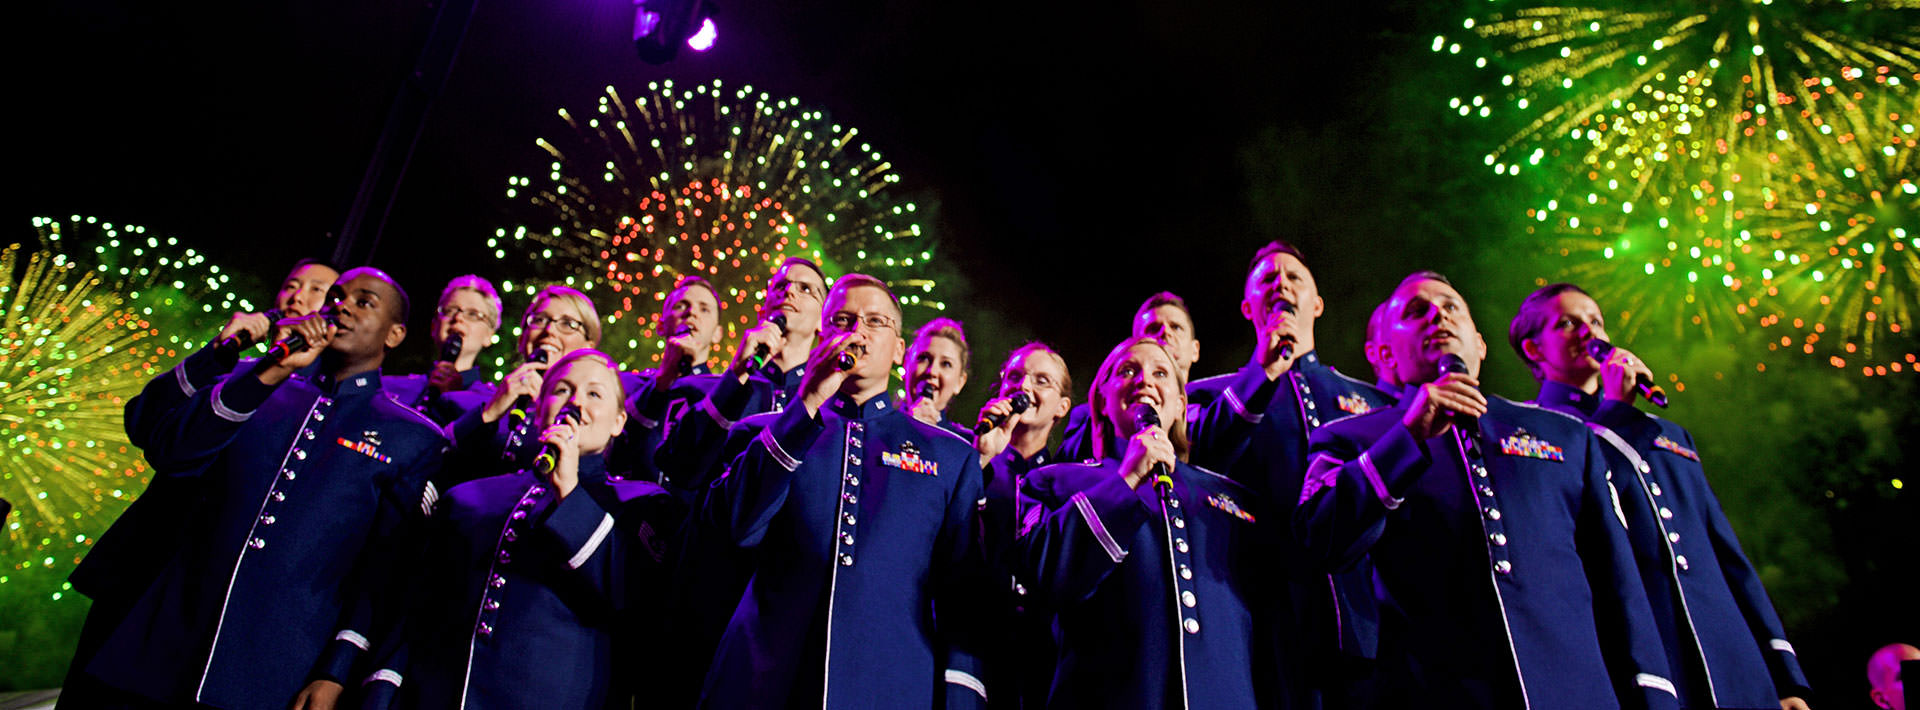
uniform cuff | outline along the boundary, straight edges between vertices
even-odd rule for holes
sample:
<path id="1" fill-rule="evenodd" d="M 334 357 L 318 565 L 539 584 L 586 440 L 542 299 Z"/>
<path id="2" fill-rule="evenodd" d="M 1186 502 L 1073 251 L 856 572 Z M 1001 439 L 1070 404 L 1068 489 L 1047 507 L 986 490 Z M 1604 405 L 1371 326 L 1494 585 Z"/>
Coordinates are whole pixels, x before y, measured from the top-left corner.
<path id="1" fill-rule="evenodd" d="M 349 678 L 353 667 L 365 650 L 360 644 L 366 643 L 365 637 L 350 631 L 344 631 L 329 643 L 314 666 L 310 679 L 323 679 L 343 683 Z M 340 637 L 352 634 L 347 638 Z"/>
<path id="2" fill-rule="evenodd" d="M 577 489 L 561 501 L 546 519 L 545 526 L 560 542 L 563 554 L 568 555 L 567 562 L 568 569 L 579 569 L 600 548 L 613 529 L 613 518 L 585 490 Z"/>
<path id="3" fill-rule="evenodd" d="M 216 414 L 225 419 L 236 422 L 245 421 L 272 394 L 276 387 L 262 383 L 258 378 L 250 374 L 243 374 L 226 378 L 216 385 L 212 394 L 212 405 Z"/>
<path id="4" fill-rule="evenodd" d="M 1418 477 L 1432 462 L 1424 442 L 1416 439 L 1406 426 L 1389 426 L 1384 435 L 1361 454 L 1362 467 L 1370 486 L 1381 499 L 1403 499 Z"/>
<path id="5" fill-rule="evenodd" d="M 1267 378 L 1264 368 L 1248 367 L 1243 369 L 1221 393 L 1221 397 L 1238 416 L 1251 423 L 1258 423 L 1263 420 L 1266 411 L 1278 387 L 1279 378 Z"/>
<path id="6" fill-rule="evenodd" d="M 789 471 L 796 470 L 802 458 L 824 429 L 824 424 L 819 417 L 809 414 L 805 406 L 794 406 L 784 411 L 767 427 L 761 431 L 757 440 L 782 467 Z"/>
<path id="7" fill-rule="evenodd" d="M 1114 563 L 1119 564 L 1128 552 L 1124 545 L 1149 518 L 1149 511 L 1139 495 L 1119 475 L 1105 479 L 1072 496 L 1069 501 L 1089 532 Z"/>

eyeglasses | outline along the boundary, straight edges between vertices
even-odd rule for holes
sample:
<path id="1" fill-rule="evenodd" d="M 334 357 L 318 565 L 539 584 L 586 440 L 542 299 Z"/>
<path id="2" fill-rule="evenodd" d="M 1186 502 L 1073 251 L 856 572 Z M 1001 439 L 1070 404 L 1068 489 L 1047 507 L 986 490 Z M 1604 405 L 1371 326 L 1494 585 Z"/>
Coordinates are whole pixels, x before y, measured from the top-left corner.
<path id="1" fill-rule="evenodd" d="M 530 328 L 541 328 L 550 325 L 557 331 L 567 334 L 578 334 L 584 332 L 586 326 L 582 321 L 567 317 L 550 317 L 543 313 L 536 313 L 528 316 L 525 321 L 526 326 Z"/>
<path id="2" fill-rule="evenodd" d="M 782 278 L 771 281 L 770 286 L 777 290 L 784 291 L 790 287 L 797 289 L 800 294 L 817 299 L 822 297 L 821 291 L 811 283 Z"/>
<path id="3" fill-rule="evenodd" d="M 852 332 L 857 326 L 873 331 L 878 331 L 892 329 L 896 327 L 894 320 L 889 316 L 878 314 L 870 314 L 862 316 L 843 311 L 829 316 L 828 323 L 835 329 L 842 332 Z"/>
<path id="4" fill-rule="evenodd" d="M 450 306 L 444 306 L 437 309 L 438 316 L 451 320 L 463 320 L 488 323 L 493 323 L 493 318 L 487 313 L 473 309 L 468 309 Z"/>

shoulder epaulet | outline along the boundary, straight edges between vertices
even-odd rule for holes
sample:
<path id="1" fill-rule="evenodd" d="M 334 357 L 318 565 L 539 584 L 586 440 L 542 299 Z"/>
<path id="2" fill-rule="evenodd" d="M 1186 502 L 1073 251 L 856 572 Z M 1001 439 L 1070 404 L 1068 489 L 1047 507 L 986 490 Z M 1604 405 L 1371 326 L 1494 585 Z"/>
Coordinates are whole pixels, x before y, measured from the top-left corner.
<path id="1" fill-rule="evenodd" d="M 383 391 L 386 400 L 408 416 L 416 420 L 435 432 L 447 443 L 452 443 L 452 440 L 442 426 L 423 413 L 402 403 L 391 394 Z"/>
<path id="2" fill-rule="evenodd" d="M 1187 466 L 1197 471 L 1227 482 L 1237 483 L 1227 476 L 1200 466 L 1189 463 Z"/>
<path id="3" fill-rule="evenodd" d="M 1580 424 L 1584 426 L 1586 422 L 1575 416 L 1559 411 L 1548 408 L 1534 403 L 1517 401 L 1495 395 L 1492 399 L 1497 399 L 1509 404 L 1546 413 L 1552 414 Z"/>
<path id="4" fill-rule="evenodd" d="M 1204 385 L 1211 385 L 1215 383 L 1222 383 L 1231 381 L 1231 378 L 1236 377 L 1239 373 L 1236 371 L 1189 381 L 1188 385 L 1189 389 Z"/>
<path id="5" fill-rule="evenodd" d="M 1380 388 L 1371 383 L 1346 375 L 1333 366 L 1329 366 L 1326 368 L 1338 377 L 1358 385 L 1377 391 Z"/>
<path id="6" fill-rule="evenodd" d="M 911 421 L 921 429 L 935 431 L 952 439 L 966 445 L 971 448 L 973 446 L 973 442 L 966 439 L 955 432 L 943 426 L 935 424 L 928 424 L 912 417 L 909 414 L 906 418 Z"/>

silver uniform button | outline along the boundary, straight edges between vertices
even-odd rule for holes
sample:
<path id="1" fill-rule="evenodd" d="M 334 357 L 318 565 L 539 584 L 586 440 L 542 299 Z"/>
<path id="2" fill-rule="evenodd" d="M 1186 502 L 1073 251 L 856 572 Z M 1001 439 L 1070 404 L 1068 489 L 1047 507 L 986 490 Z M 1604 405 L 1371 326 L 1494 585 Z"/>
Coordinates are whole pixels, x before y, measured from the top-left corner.
<path id="1" fill-rule="evenodd" d="M 1190 608 L 1196 606 L 1197 600 L 1192 591 L 1183 591 L 1181 594 L 1181 603 L 1185 606 Z"/>
<path id="2" fill-rule="evenodd" d="M 1507 537 L 1502 533 L 1497 532 L 1490 535 L 1490 541 L 1496 546 L 1503 546 L 1507 544 Z"/>
<path id="3" fill-rule="evenodd" d="M 326 417 L 324 412 L 315 412 L 312 418 L 316 421 L 324 421 Z"/>
<path id="4" fill-rule="evenodd" d="M 509 552 L 504 550 L 499 553 L 498 559 L 501 564 L 509 564 L 511 560 L 511 556 Z"/>
<path id="5" fill-rule="evenodd" d="M 299 449 L 295 449 L 294 452 L 295 459 L 304 461 L 307 457 L 307 453 L 303 450 Z"/>
<path id="6" fill-rule="evenodd" d="M 840 564 L 843 566 L 850 566 L 854 563 L 853 557 L 849 554 L 841 554 L 839 560 Z"/>
<path id="7" fill-rule="evenodd" d="M 1187 565 L 1183 564 L 1179 568 L 1179 574 L 1182 579 L 1191 580 L 1193 575 L 1191 568 Z"/>
<path id="8" fill-rule="evenodd" d="M 1642 473 L 1646 473 L 1650 472 L 1650 465 L 1643 461 L 1639 465 L 1639 469 Z"/>
<path id="9" fill-rule="evenodd" d="M 503 576 L 496 574 L 490 578 L 489 583 L 492 587 L 497 589 L 505 586 L 507 580 Z"/>
<path id="10" fill-rule="evenodd" d="M 498 600 L 488 598 L 483 605 L 485 609 L 490 611 L 499 609 L 501 605 Z"/>
<path id="11" fill-rule="evenodd" d="M 1670 532 L 1668 535 L 1669 543 L 1678 543 L 1680 539 L 1680 535 L 1676 532 Z"/>
<path id="12" fill-rule="evenodd" d="M 1177 509 L 1181 507 L 1179 499 L 1175 498 L 1170 501 L 1170 507 Z"/>
<path id="13" fill-rule="evenodd" d="M 858 500 L 857 496 L 850 493 L 845 496 L 847 504 L 857 504 Z"/>
<path id="14" fill-rule="evenodd" d="M 493 630 L 491 624 L 484 622 L 478 623 L 478 633 L 483 636 L 490 636 Z"/>
<path id="15" fill-rule="evenodd" d="M 289 469 L 290 470 L 283 470 L 282 475 L 284 479 L 289 481 L 293 480 L 297 478 L 297 474 L 293 471 Z"/>
<path id="16" fill-rule="evenodd" d="M 281 502 L 285 501 L 286 497 L 284 493 L 279 491 L 275 491 L 272 493 L 272 497 L 275 502 Z"/>
<path id="17" fill-rule="evenodd" d="M 254 549 L 263 549 L 267 543 L 263 538 L 254 537 L 247 542 L 248 546 Z"/>
<path id="18" fill-rule="evenodd" d="M 843 544 L 850 546 L 854 544 L 854 538 L 851 533 L 843 532 L 840 537 Z"/>
<path id="19" fill-rule="evenodd" d="M 316 439 L 316 434 L 312 429 L 308 429 L 303 431 L 303 435 L 305 439 L 310 441 Z"/>
<path id="20" fill-rule="evenodd" d="M 1197 619 L 1191 618 L 1186 618 L 1183 623 L 1184 630 L 1189 634 L 1195 634 L 1199 633 L 1200 627 Z"/>
<path id="21" fill-rule="evenodd" d="M 504 531 L 503 536 L 506 541 L 511 542 L 517 540 L 518 531 L 510 527 Z"/>
<path id="22" fill-rule="evenodd" d="M 1185 553 L 1189 551 L 1189 546 L 1187 542 L 1184 538 L 1176 538 L 1175 542 L 1175 546 L 1178 551 L 1182 553 Z"/>
<path id="23" fill-rule="evenodd" d="M 262 525 L 273 525 L 278 519 L 274 516 L 269 514 L 261 516 L 260 521 Z"/>
<path id="24" fill-rule="evenodd" d="M 1673 516 L 1672 512 L 1669 508 L 1663 507 L 1659 509 L 1659 514 L 1662 519 L 1671 519 Z"/>
<path id="25" fill-rule="evenodd" d="M 1502 516 L 1501 512 L 1496 508 L 1492 507 L 1488 507 L 1485 511 L 1486 517 L 1491 520 L 1499 520 Z"/>
<path id="26" fill-rule="evenodd" d="M 1495 495 L 1494 491 L 1490 486 L 1482 485 L 1479 488 L 1479 492 L 1484 496 L 1490 497 Z"/>
<path id="27" fill-rule="evenodd" d="M 1511 574 L 1513 569 L 1512 563 L 1507 560 L 1498 560 L 1495 565 L 1495 570 L 1501 574 Z"/>
<path id="28" fill-rule="evenodd" d="M 1651 491 L 1654 496 L 1661 496 L 1663 493 L 1661 486 L 1655 482 L 1649 485 Z"/>
<path id="29" fill-rule="evenodd" d="M 848 458 L 848 463 L 854 465 L 858 465 L 860 462 L 860 458 L 859 454 L 855 453 L 849 453 Z"/>
<path id="30" fill-rule="evenodd" d="M 1186 525 L 1183 518 L 1174 518 L 1173 523 L 1175 528 L 1184 529 Z"/>
<path id="31" fill-rule="evenodd" d="M 1689 563 L 1685 555 L 1678 555 L 1675 559 L 1677 564 L 1681 570 L 1685 570 L 1689 569 Z"/>
<path id="32" fill-rule="evenodd" d="M 851 526 L 856 525 L 857 521 L 856 517 L 853 514 L 849 513 L 844 515 L 844 518 L 847 525 Z"/>

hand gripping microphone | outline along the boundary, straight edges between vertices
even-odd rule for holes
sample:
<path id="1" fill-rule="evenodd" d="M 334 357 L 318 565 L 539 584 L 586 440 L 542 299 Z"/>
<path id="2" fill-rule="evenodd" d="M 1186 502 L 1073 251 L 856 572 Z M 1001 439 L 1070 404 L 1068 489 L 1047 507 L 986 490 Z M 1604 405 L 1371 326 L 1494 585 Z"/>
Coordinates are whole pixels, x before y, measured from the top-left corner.
<path id="1" fill-rule="evenodd" d="M 528 410 L 532 403 L 532 396 L 523 394 L 516 398 L 509 413 L 512 428 L 517 428 L 524 424 L 529 416 Z M 548 359 L 548 352 L 543 348 L 536 348 L 526 356 L 526 362 L 535 363 L 546 363 Z"/>
<path id="2" fill-rule="evenodd" d="M 533 464 L 536 472 L 542 475 L 551 474 L 557 467 L 559 456 L 559 451 L 557 446 L 551 443 L 543 443 L 542 447 Z M 556 415 L 554 421 L 555 426 L 561 423 L 579 424 L 580 412 L 577 406 L 569 404 L 564 406 Z"/>
<path id="3" fill-rule="evenodd" d="M 1011 415 L 1019 415 L 1033 405 L 1030 396 L 1022 390 L 1017 392 L 1009 399 L 1009 405 L 1011 409 Z M 981 435 L 992 429 L 1001 425 L 1010 417 L 994 414 L 988 414 L 976 425 L 975 430 L 976 436 Z"/>
<path id="4" fill-rule="evenodd" d="M 1290 337 L 1281 344 L 1279 356 L 1283 360 L 1288 360 L 1292 358 L 1294 353 L 1294 340 Z M 1291 302 L 1285 299 L 1280 299 L 1275 302 L 1273 310 L 1283 312 L 1291 315 L 1297 312 L 1296 306 Z"/>
<path id="5" fill-rule="evenodd" d="M 296 332 L 271 345 L 262 362 L 279 363 L 294 353 L 306 350 L 309 345 L 301 334 Z M 338 307 L 345 298 L 344 289 L 337 284 L 330 288 L 326 296 L 326 303 L 314 313 L 330 323 L 338 326 Z"/>
<path id="6" fill-rule="evenodd" d="M 254 344 L 253 335 L 247 331 L 243 330 L 222 339 L 215 344 L 216 349 L 228 354 L 234 354 Z M 269 320 L 271 330 L 271 324 L 279 321 L 284 317 L 283 312 L 277 308 L 266 310 L 261 314 Z"/>
<path id="7" fill-rule="evenodd" d="M 1636 373 L 1636 379 L 1635 386 L 1638 392 L 1650 402 L 1661 408 L 1667 408 L 1669 403 L 1667 395 L 1663 388 L 1653 383 L 1646 373 Z M 1606 340 L 1595 338 L 1587 342 L 1585 348 L 1588 354 L 1597 361 L 1604 363 L 1610 356 L 1616 348 Z"/>
<path id="8" fill-rule="evenodd" d="M 676 371 L 678 376 L 683 377 L 690 375 L 692 367 L 692 359 L 689 357 L 678 361 Z M 686 326 L 682 326 L 669 336 L 671 338 L 681 337 L 690 334 L 693 328 Z"/>
<path id="9" fill-rule="evenodd" d="M 457 361 L 464 344 L 463 336 L 458 333 L 450 333 L 441 346 L 438 357 L 437 362 L 453 363 Z M 422 389 L 415 406 L 418 407 L 424 405 L 438 396 L 439 392 L 429 383 Z"/>
<path id="10" fill-rule="evenodd" d="M 761 343 L 756 345 L 752 358 L 756 370 L 762 368 L 766 365 L 770 355 L 770 350 L 767 344 Z M 787 319 L 784 313 L 778 313 L 766 319 L 767 322 L 773 324 L 783 337 L 787 334 Z"/>
<path id="11" fill-rule="evenodd" d="M 1161 426 L 1161 421 L 1156 409 L 1151 405 L 1144 403 L 1138 403 L 1129 408 L 1129 413 L 1135 417 L 1139 429 Z M 1151 473 L 1155 480 L 1155 485 L 1165 493 L 1172 491 L 1171 468 L 1164 463 L 1155 463 Z"/>

